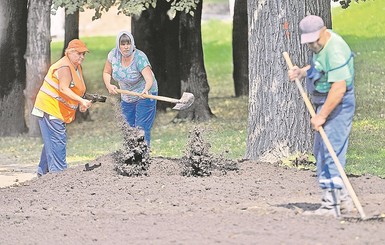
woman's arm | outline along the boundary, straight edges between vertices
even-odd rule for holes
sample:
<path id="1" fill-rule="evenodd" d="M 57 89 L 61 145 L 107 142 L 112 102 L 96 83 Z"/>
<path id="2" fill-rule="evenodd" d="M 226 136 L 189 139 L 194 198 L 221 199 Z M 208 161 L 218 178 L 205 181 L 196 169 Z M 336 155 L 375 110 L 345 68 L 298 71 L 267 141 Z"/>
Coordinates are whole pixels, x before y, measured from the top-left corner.
<path id="1" fill-rule="evenodd" d="M 152 70 L 150 66 L 146 66 L 141 72 L 144 78 L 146 83 L 145 86 L 144 91 L 143 89 L 142 94 L 146 93 L 147 95 L 148 93 L 148 92 L 151 88 L 153 84 L 153 81 L 154 79 Z"/>
<path id="2" fill-rule="evenodd" d="M 110 94 L 119 94 L 114 90 L 117 88 L 116 86 L 111 84 L 112 72 L 112 67 L 111 63 L 107 60 L 106 60 L 103 72 L 103 80 L 105 85 L 107 89 Z"/>

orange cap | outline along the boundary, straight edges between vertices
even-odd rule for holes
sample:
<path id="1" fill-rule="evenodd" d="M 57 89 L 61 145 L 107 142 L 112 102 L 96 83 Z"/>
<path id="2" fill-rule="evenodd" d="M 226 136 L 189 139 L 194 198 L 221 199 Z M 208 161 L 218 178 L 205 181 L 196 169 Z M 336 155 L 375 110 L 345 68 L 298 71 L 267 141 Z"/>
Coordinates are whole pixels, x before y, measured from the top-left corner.
<path id="1" fill-rule="evenodd" d="M 74 39 L 70 41 L 68 45 L 67 49 L 74 49 L 78 52 L 82 53 L 83 52 L 89 52 L 88 48 L 87 47 L 81 40 L 77 39 Z"/>

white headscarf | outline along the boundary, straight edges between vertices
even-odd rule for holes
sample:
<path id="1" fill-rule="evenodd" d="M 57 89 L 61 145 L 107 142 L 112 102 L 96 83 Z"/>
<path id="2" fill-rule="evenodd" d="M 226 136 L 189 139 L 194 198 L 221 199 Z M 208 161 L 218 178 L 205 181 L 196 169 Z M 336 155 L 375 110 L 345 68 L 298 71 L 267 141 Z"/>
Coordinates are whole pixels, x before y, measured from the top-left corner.
<path id="1" fill-rule="evenodd" d="M 127 57 L 131 56 L 135 49 L 135 42 L 133 37 L 131 33 L 127 31 L 121 31 L 117 36 L 116 40 L 116 44 L 115 55 L 114 53 L 115 58 L 119 59 L 120 60 L 122 56 Z M 120 50 L 120 39 L 122 35 L 123 35 L 125 34 L 129 37 L 131 41 L 131 45 L 130 50 L 128 55 L 123 55 Z"/>

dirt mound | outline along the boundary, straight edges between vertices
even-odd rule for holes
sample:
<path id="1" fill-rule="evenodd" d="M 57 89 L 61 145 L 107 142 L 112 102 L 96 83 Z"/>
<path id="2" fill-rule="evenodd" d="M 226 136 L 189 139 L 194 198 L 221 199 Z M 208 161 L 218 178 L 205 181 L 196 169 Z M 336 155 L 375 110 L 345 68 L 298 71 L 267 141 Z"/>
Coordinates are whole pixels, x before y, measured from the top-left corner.
<path id="1" fill-rule="evenodd" d="M 229 171 L 226 175 L 202 177 L 188 177 L 180 175 L 181 159 L 151 158 L 147 176 L 129 177 L 120 175 L 113 169 L 116 163 L 112 154 L 99 158 L 89 164 L 70 168 L 59 174 L 50 174 L 25 182 L 21 186 L 0 189 L 0 218 L 1 244 L 171 244 L 210 244 L 214 243 L 235 244 L 385 244 L 385 222 L 381 219 L 360 222 L 358 213 L 349 215 L 340 220 L 332 218 L 302 216 L 301 211 L 318 208 L 319 194 L 313 172 L 294 169 L 286 169 L 275 164 L 250 161 L 238 162 L 239 171 Z M 371 176 L 351 177 L 352 183 L 368 217 L 383 217 L 385 209 L 384 180 Z"/>

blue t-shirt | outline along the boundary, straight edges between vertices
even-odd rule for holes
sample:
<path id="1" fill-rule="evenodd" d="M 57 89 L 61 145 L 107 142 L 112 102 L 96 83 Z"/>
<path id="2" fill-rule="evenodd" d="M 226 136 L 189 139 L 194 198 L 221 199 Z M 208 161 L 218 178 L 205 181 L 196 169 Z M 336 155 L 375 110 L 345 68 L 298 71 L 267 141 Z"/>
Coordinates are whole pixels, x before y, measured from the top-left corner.
<path id="1" fill-rule="evenodd" d="M 151 66 L 147 57 L 141 50 L 136 49 L 134 53 L 133 52 L 134 57 L 132 63 L 126 67 L 122 65 L 121 60 L 121 56 L 117 57 L 114 57 L 115 52 L 115 48 L 109 52 L 108 56 L 108 60 L 112 65 L 112 78 L 118 83 L 120 88 L 124 90 L 134 91 L 135 92 L 140 93 L 144 90 L 145 86 L 145 80 L 142 74 L 142 70 L 148 66 L 151 67 Z M 136 101 L 140 99 L 140 97 L 123 94 L 121 96 L 123 101 L 128 102 L 132 102 Z M 153 84 L 148 93 L 153 93 L 158 91 L 158 84 L 153 73 Z"/>

